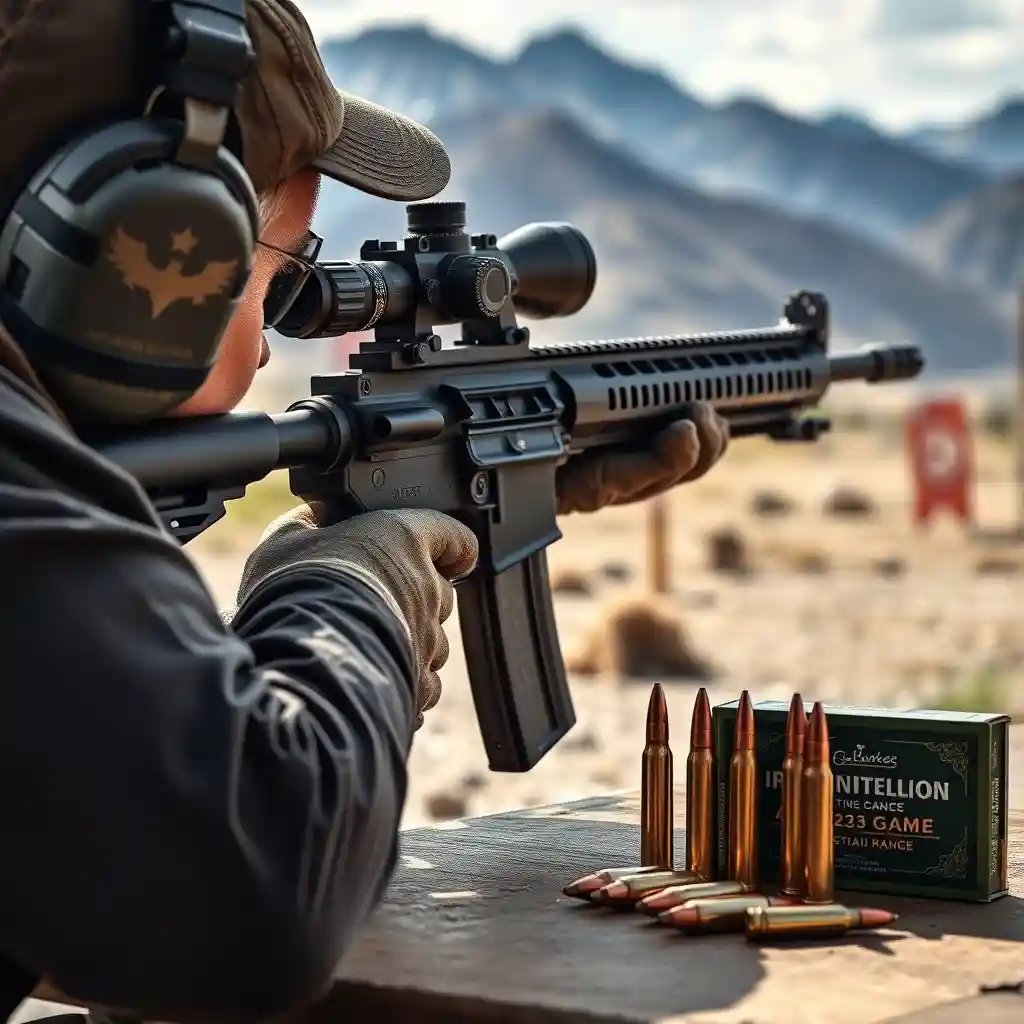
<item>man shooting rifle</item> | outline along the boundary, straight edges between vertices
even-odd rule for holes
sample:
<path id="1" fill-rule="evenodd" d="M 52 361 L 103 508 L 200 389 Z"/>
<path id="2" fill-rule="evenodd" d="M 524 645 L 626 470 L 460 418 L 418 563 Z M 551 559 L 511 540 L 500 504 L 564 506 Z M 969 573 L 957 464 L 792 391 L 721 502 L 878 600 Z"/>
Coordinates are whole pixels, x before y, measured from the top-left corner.
<path id="1" fill-rule="evenodd" d="M 303 17 L 288 0 L 87 0 L 39 3 L 0 0 L 0 84 L 5 112 L 0 167 L 0 573 L 9 593 L 0 622 L 6 707 L 0 726 L 3 909 L 0 915 L 0 1014 L 8 1016 L 42 979 L 81 1003 L 121 1008 L 152 1020 L 270 1017 L 322 994 L 356 929 L 380 899 L 393 869 L 413 732 L 437 699 L 449 646 L 441 627 L 453 609 L 453 581 L 472 572 L 478 541 L 467 527 L 437 510 L 376 512 L 324 527 L 305 505 L 272 524 L 248 560 L 233 618 L 225 625 L 193 563 L 167 531 L 137 480 L 82 442 L 86 427 L 225 413 L 241 401 L 270 353 L 261 329 L 287 312 L 317 258 L 318 242 L 309 230 L 322 175 L 388 200 L 425 200 L 445 188 L 451 168 L 439 140 L 419 125 L 332 87 Z M 725 451 L 728 430 L 708 405 L 697 402 L 641 447 L 575 454 L 557 473 L 557 512 L 586 511 L 642 499 L 706 473 Z"/>

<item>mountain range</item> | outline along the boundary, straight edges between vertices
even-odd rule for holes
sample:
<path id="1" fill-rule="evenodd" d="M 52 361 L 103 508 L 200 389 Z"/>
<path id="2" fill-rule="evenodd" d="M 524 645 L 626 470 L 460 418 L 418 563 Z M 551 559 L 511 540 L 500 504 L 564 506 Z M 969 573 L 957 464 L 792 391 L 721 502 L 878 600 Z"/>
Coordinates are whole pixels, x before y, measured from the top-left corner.
<path id="1" fill-rule="evenodd" d="M 1006 163 L 1016 151 L 1024 168 L 1024 102 L 1011 104 L 968 127 L 924 129 L 902 138 L 890 137 L 864 120 L 841 114 L 814 123 L 788 115 L 755 98 L 737 99 L 718 105 L 705 104 L 656 71 L 627 64 L 605 53 L 578 31 L 563 30 L 531 40 L 512 61 L 497 62 L 417 27 L 373 29 L 351 39 L 330 41 L 321 48 L 327 67 L 346 88 L 428 123 L 472 110 L 489 109 L 510 111 L 552 106 L 573 116 L 598 138 L 626 146 L 642 160 L 671 177 L 706 190 L 757 197 L 889 241 L 924 222 L 948 203 L 985 184 L 1001 167 L 995 153 Z"/>
<path id="2" fill-rule="evenodd" d="M 597 250 L 600 282 L 590 306 L 564 324 L 544 323 L 544 337 L 603 336 L 761 325 L 775 321 L 788 292 L 805 287 L 824 290 L 832 302 L 839 337 L 916 339 L 927 347 L 932 371 L 962 372 L 999 366 L 1010 357 L 1010 296 L 1024 261 L 1022 189 L 999 175 L 1024 163 L 1017 117 L 1024 103 L 1010 103 L 968 126 L 925 127 L 897 138 L 853 114 L 837 113 L 816 121 L 798 119 L 754 98 L 707 105 L 659 72 L 618 61 L 577 32 L 563 31 L 536 38 L 511 61 L 497 62 L 416 26 L 373 30 L 321 46 L 327 68 L 342 87 L 422 120 L 440 135 L 453 158 L 454 178 L 442 197 L 468 201 L 472 230 L 502 233 L 530 220 L 569 220 L 585 231 Z M 403 236 L 403 211 L 345 190 L 327 189 L 316 222 L 329 240 Z M 1019 213 L 1015 232 L 1002 220 L 1008 206 Z"/>
<path id="3" fill-rule="evenodd" d="M 940 273 L 953 275 L 984 293 L 1011 295 L 1024 284 L 1024 173 L 1017 173 L 999 180 L 981 191 L 953 203 L 931 222 L 911 236 L 907 246 L 923 264 Z"/>
<path id="4" fill-rule="evenodd" d="M 1024 93 L 1020 98 L 1008 99 L 989 114 L 962 125 L 920 127 L 907 135 L 908 141 L 941 157 L 964 161 L 997 173 L 1009 173 L 1024 167 Z"/>

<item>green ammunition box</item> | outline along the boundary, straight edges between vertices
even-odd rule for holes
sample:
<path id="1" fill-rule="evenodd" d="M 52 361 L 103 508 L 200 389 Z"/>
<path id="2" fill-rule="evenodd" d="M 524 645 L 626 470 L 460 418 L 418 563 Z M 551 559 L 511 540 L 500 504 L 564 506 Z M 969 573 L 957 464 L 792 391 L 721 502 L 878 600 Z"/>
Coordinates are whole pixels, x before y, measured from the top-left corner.
<path id="1" fill-rule="evenodd" d="M 835 882 L 837 889 L 978 902 L 993 901 L 1008 892 L 1007 772 L 1009 716 L 924 710 L 899 710 L 827 704 L 834 797 Z M 780 875 L 782 774 L 788 701 L 763 701 L 754 704 L 757 734 L 759 871 L 765 885 L 777 884 Z M 738 700 L 713 707 L 716 795 L 718 877 L 726 877 L 729 768 Z"/>

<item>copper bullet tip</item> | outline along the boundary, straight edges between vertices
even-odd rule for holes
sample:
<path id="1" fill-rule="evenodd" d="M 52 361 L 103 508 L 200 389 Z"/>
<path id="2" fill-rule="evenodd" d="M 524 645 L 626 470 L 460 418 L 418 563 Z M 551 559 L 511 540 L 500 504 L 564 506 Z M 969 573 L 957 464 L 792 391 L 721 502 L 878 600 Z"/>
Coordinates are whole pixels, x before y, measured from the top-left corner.
<path id="1" fill-rule="evenodd" d="M 596 875 L 592 874 L 583 877 L 572 882 L 565 886 L 562 891 L 565 896 L 572 897 L 584 897 L 595 889 L 600 887 L 600 881 Z"/>
<path id="2" fill-rule="evenodd" d="M 628 896 L 630 891 L 629 887 L 626 883 L 619 881 L 614 881 L 603 887 L 592 895 L 591 898 L 598 902 L 602 902 L 610 900 L 620 899 Z"/>
<path id="3" fill-rule="evenodd" d="M 656 916 L 666 909 L 676 905 L 674 895 L 664 896 L 661 892 L 657 892 L 645 897 L 638 902 L 635 909 L 639 912 L 645 913 L 651 916 Z"/>
<path id="4" fill-rule="evenodd" d="M 706 688 L 702 687 L 697 692 L 693 709 L 691 724 L 690 751 L 696 751 L 712 750 L 712 715 L 710 702 Z"/>
<path id="5" fill-rule="evenodd" d="M 807 718 L 803 701 L 800 693 L 795 693 L 792 697 L 786 723 L 786 756 L 798 755 L 803 753 L 807 723 Z"/>
<path id="6" fill-rule="evenodd" d="M 669 740 L 668 713 L 664 691 L 661 683 L 655 683 L 652 689 L 647 712 L 646 723 L 646 743 L 651 744 L 667 744 Z"/>
<path id="7" fill-rule="evenodd" d="M 743 690 L 740 697 L 735 725 L 733 751 L 745 750 L 755 750 L 755 723 L 753 707 L 748 690 Z"/>
<path id="8" fill-rule="evenodd" d="M 859 912 L 861 920 L 861 927 L 867 929 L 883 928 L 895 922 L 898 918 L 897 914 L 885 910 L 870 908 L 861 908 Z"/>
<path id="9" fill-rule="evenodd" d="M 674 925 L 692 926 L 700 924 L 701 919 L 699 911 L 692 908 L 676 907 L 659 914 L 659 920 Z"/>
<path id="10" fill-rule="evenodd" d="M 821 702 L 816 702 L 813 707 L 805 736 L 804 751 L 805 760 L 817 763 L 827 763 L 830 757 L 828 727 L 824 708 Z"/>

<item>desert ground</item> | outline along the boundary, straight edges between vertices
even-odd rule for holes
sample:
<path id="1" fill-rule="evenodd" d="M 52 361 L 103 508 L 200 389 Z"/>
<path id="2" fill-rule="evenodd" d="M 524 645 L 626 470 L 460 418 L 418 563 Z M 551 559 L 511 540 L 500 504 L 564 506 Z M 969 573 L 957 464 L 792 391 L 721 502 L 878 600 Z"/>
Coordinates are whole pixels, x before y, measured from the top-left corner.
<path id="1" fill-rule="evenodd" d="M 525 776 L 489 773 L 477 730 L 455 616 L 448 625 L 453 654 L 442 674 L 445 693 L 414 741 L 405 825 L 571 799 L 638 785 L 644 714 L 653 680 L 664 682 L 677 759 L 684 757 L 690 712 L 697 686 L 707 685 L 713 704 L 734 699 L 744 687 L 756 698 L 787 698 L 797 689 L 807 701 L 819 699 L 894 707 L 933 707 L 1019 713 L 1011 759 L 1011 804 L 1024 808 L 1024 542 L 1011 536 L 1017 513 L 1012 436 L 1006 404 L 954 387 L 972 403 L 975 521 L 970 531 L 948 518 L 921 530 L 914 526 L 903 430 L 906 404 L 921 397 L 916 390 L 862 388 L 845 393 L 831 434 L 815 445 L 780 445 L 756 439 L 734 441 L 724 460 L 703 480 L 678 488 L 665 499 L 667 548 L 651 550 L 650 502 L 562 520 L 563 538 L 548 551 L 559 628 L 579 721 L 562 743 Z M 219 523 L 189 547 L 222 608 L 230 606 L 244 555 L 269 519 L 293 502 L 282 473 L 253 486 Z M 651 593 L 660 575 L 666 592 Z"/>

